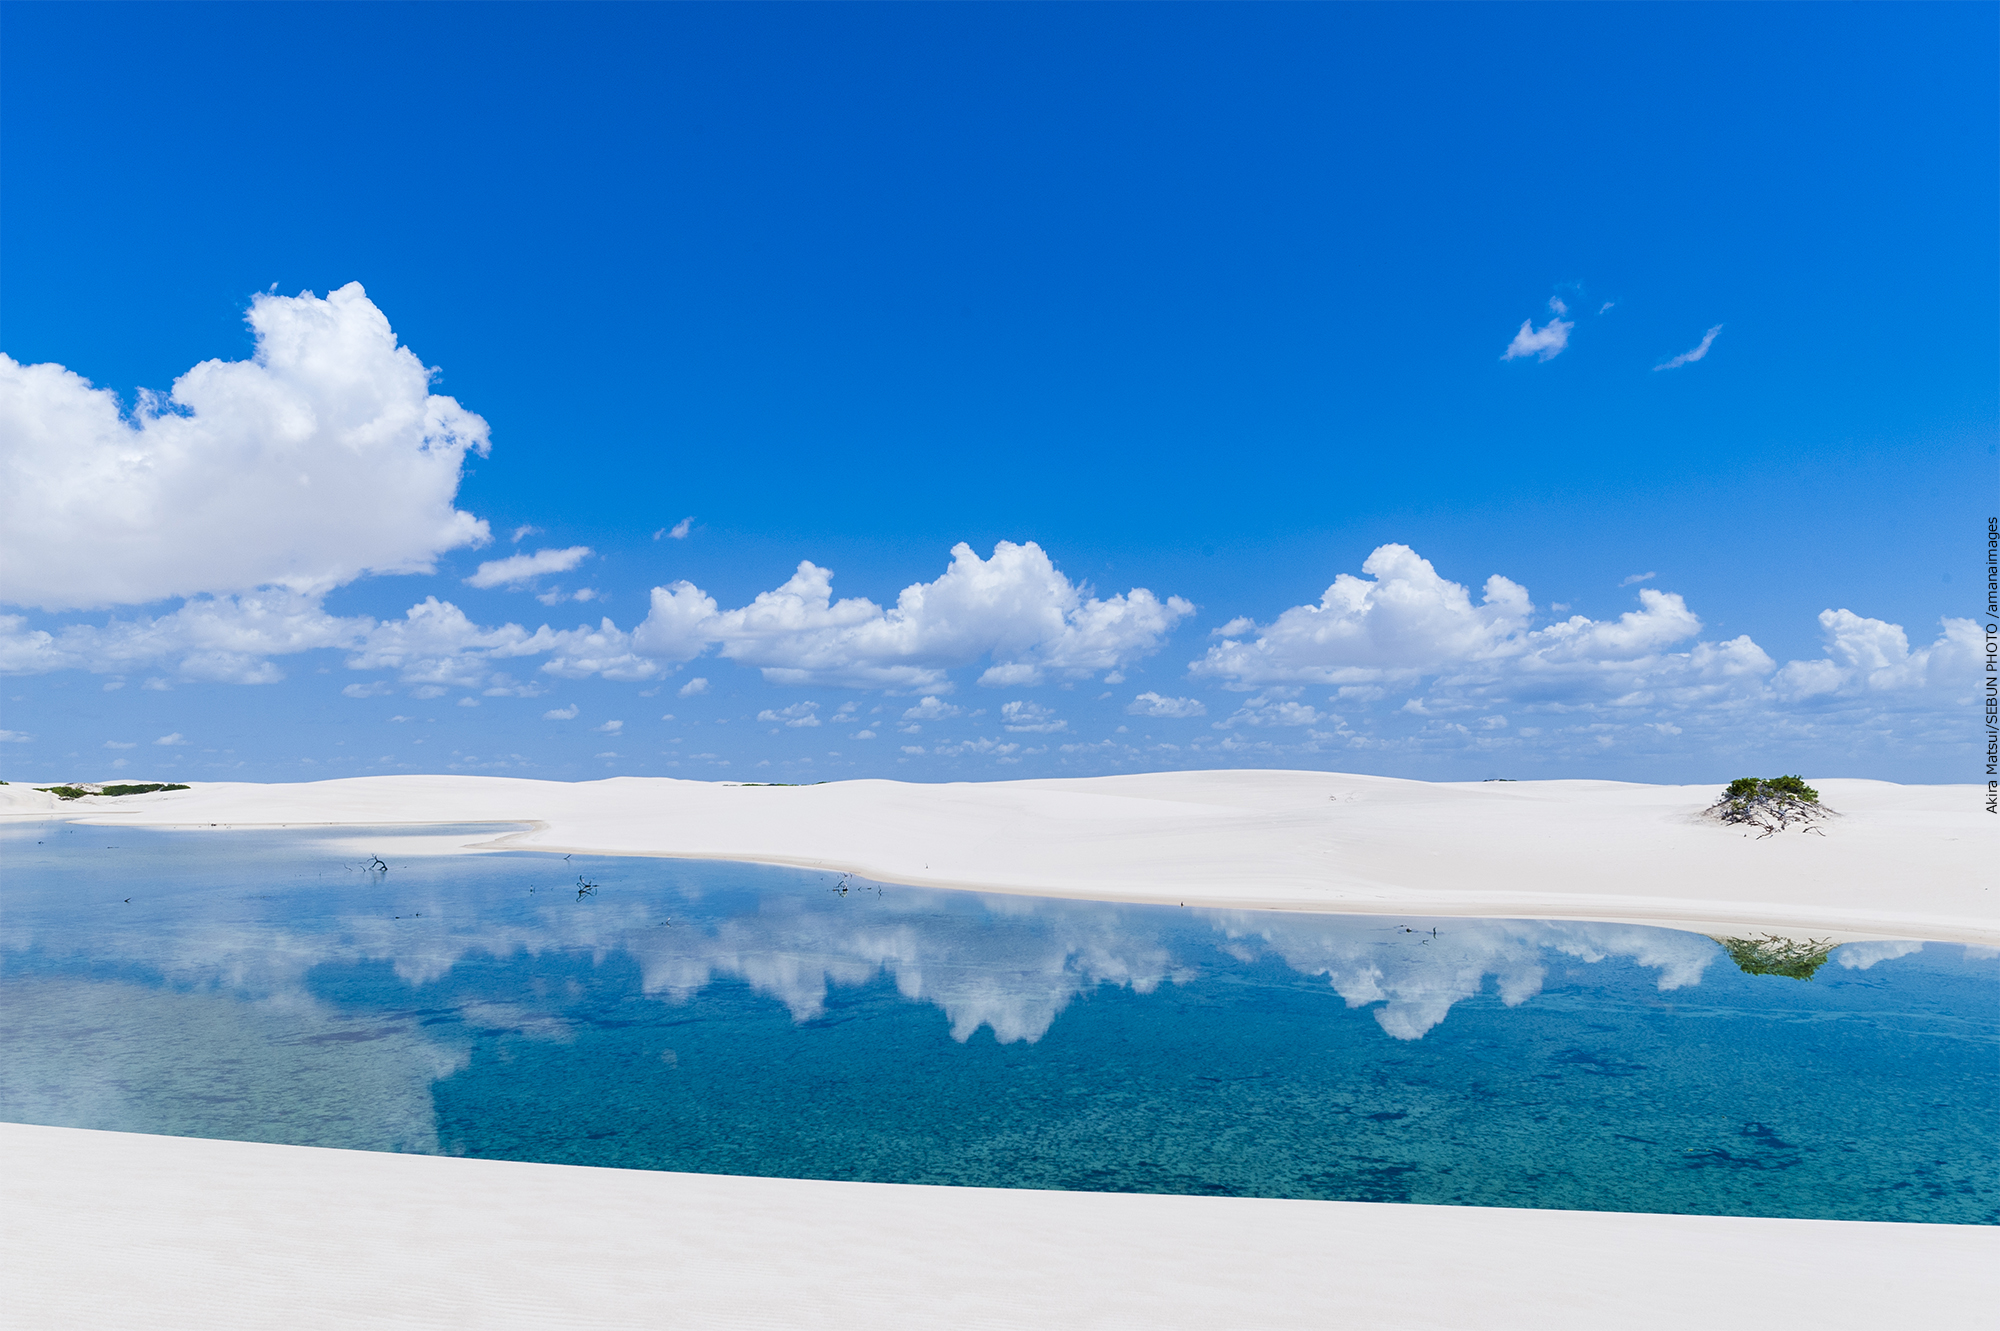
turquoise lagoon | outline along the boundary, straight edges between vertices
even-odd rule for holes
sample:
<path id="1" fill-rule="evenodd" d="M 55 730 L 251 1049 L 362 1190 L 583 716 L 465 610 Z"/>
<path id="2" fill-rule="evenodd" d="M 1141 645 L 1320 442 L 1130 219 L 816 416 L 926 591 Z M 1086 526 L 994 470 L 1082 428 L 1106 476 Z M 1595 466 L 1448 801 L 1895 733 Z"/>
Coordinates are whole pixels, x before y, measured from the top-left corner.
<path id="1" fill-rule="evenodd" d="M 1808 980 L 1744 973 L 1711 938 L 1671 930 L 1578 922 L 1340 916 L 1125 905 L 913 889 L 815 872 L 721 862 L 517 854 L 430 857 L 409 853 L 409 830 L 326 837 L 312 831 L 147 831 L 50 823 L 0 832 L 0 1120 L 114 1130 L 645 1169 L 940 1184 L 1931 1222 L 2000 1223 L 2000 959 L 1951 944 L 1858 944 L 1838 949 Z"/>

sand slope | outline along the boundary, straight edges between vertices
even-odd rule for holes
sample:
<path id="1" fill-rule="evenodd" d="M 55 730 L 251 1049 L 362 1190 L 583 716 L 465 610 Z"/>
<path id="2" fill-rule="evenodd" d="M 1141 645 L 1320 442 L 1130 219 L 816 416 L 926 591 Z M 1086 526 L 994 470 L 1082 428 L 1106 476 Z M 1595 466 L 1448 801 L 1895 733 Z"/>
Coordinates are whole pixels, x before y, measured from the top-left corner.
<path id="1" fill-rule="evenodd" d="M 1991 1271 L 2000 1268 L 2000 1228 L 948 1188 L 687 1175 L 384 1154 L 0 1125 L 0 1233 L 8 1324 L 75 1327 L 814 1327 L 1475 1328 L 1479 1331 L 1717 1327 L 1881 1328 L 1974 1326 L 1990 1313 Z"/>
<path id="2" fill-rule="evenodd" d="M 638 777 L 570 783 L 459 776 L 391 776 L 284 785 L 205 783 L 190 791 L 65 803 L 17 785 L 0 788 L 0 817 L 70 816 L 130 823 L 209 826 L 516 821 L 539 825 L 498 844 L 511 848 L 724 858 L 832 868 L 906 884 L 1109 899 L 1339 911 L 1558 917 L 1652 923 L 1722 933 L 1764 931 L 1843 938 L 1906 937 L 2000 945 L 2000 899 L 1977 854 L 2000 843 L 1979 786 L 1908 787 L 1864 780 L 1816 780 L 1825 804 L 1842 814 L 1821 834 L 1788 833 L 1762 840 L 1699 819 L 1717 789 L 1582 781 L 1446 784 L 1313 772 L 1236 770 L 990 783 L 912 784 L 869 779 L 781 789 Z"/>

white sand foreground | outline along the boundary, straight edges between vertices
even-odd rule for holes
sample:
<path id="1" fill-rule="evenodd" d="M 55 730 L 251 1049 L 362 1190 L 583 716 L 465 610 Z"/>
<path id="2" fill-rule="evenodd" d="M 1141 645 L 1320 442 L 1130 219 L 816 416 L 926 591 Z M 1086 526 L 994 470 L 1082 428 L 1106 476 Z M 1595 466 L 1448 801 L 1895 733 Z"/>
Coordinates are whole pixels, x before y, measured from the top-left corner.
<path id="1" fill-rule="evenodd" d="M 0 1125 L 0 1232 L 7 1324 L 24 1327 L 994 1327 L 1591 1329 L 1947 1327 L 1977 1325 L 1991 1314 L 2000 1228 L 947 1188 L 687 1175 L 397 1155 Z"/>
<path id="2" fill-rule="evenodd" d="M 2000 844 L 1980 786 L 1904 786 L 1867 780 L 1813 779 L 1836 817 L 1820 832 L 1757 837 L 1698 817 L 1720 789 L 1588 781 L 1446 784 L 1307 771 L 1228 770 L 986 783 L 915 784 L 863 779 L 805 787 L 763 787 L 642 777 L 571 783 L 465 776 L 388 776 L 293 784 L 200 783 L 191 791 L 64 802 L 17 784 L 0 789 L 0 818 L 73 817 L 124 824 L 215 826 L 527 822 L 535 828 L 513 836 L 457 838 L 439 846 L 733 859 L 843 870 L 888 883 L 1217 907 L 1582 919 L 1660 925 L 1714 933 L 1768 932 L 1835 939 L 1904 938 L 2000 945 L 2000 898 L 1977 853 Z"/>

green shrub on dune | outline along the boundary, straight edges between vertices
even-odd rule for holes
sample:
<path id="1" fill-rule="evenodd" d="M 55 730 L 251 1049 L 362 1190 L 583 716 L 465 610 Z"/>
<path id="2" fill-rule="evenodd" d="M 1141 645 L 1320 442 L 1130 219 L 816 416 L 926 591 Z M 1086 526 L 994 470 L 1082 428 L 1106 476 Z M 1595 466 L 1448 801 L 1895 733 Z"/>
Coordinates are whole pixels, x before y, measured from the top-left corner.
<path id="1" fill-rule="evenodd" d="M 1801 776 L 1791 775 L 1772 778 L 1739 778 L 1730 782 L 1723 793 L 1726 800 L 1745 802 L 1762 797 L 1775 799 L 1792 798 L 1808 803 L 1818 803 L 1818 792 L 1806 784 Z"/>
<path id="2" fill-rule="evenodd" d="M 1770 778 L 1743 777 L 1732 781 L 1726 786 L 1721 798 L 1706 811 L 1707 815 L 1727 824 L 1750 824 L 1761 828 L 1766 836 L 1798 823 L 1802 830 L 1818 830 L 1816 825 L 1832 812 L 1819 803 L 1819 792 L 1795 774 Z"/>

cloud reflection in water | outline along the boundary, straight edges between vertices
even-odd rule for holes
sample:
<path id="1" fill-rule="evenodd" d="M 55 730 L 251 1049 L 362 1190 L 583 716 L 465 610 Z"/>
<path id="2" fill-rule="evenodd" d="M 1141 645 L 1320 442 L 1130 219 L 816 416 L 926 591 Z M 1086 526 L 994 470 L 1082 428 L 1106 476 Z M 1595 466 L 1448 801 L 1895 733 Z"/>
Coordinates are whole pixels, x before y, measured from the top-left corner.
<path id="1" fill-rule="evenodd" d="M 1349 1008 L 1373 1005 L 1382 1031 L 1399 1040 L 1417 1040 L 1444 1020 L 1453 1005 L 1494 988 L 1508 1007 L 1541 993 L 1552 956 L 1590 964 L 1617 957 L 1657 971 L 1661 991 L 1696 984 L 1719 950 L 1701 935 L 1637 926 L 1530 920 L 1428 920 L 1156 907 L 893 887 L 834 895 L 814 873 L 712 862 L 591 861 L 606 890 L 583 900 L 551 882 L 554 856 L 421 860 L 385 878 L 349 875 L 324 888 L 261 894 L 268 908 L 246 912 L 241 895 L 186 894 L 145 926 L 80 929 L 74 917 L 13 908 L 1 936 L 9 953 L 72 954 L 71 974 L 153 974 L 172 989 L 223 992 L 252 1000 L 305 999 L 308 975 L 320 966 L 383 963 L 419 994 L 473 957 L 589 956 L 597 966 L 622 955 L 636 961 L 645 995 L 682 1004 L 722 977 L 781 1002 L 797 1023 L 823 1017 L 832 990 L 864 986 L 886 974 L 904 999 L 938 1006 L 961 1043 L 984 1026 L 1002 1043 L 1038 1041 L 1077 996 L 1106 984 L 1144 995 L 1219 967 L 1275 959 L 1301 975 L 1323 976 Z M 459 1015 L 471 1027 L 563 1040 L 563 1018 L 530 994 L 468 1005 Z M 1847 965 L 1866 966 L 1878 957 L 1864 948 Z M 1910 945 L 1876 945 L 1881 956 L 1901 955 Z"/>

